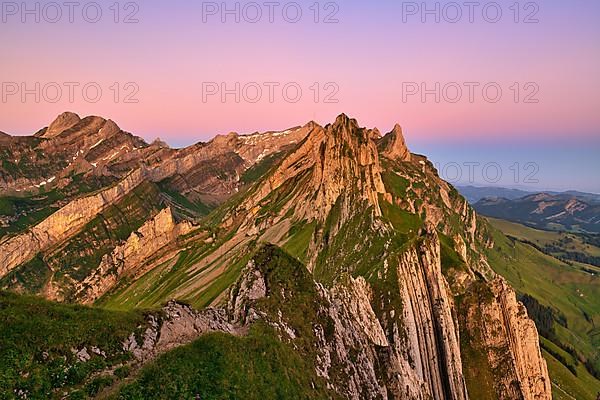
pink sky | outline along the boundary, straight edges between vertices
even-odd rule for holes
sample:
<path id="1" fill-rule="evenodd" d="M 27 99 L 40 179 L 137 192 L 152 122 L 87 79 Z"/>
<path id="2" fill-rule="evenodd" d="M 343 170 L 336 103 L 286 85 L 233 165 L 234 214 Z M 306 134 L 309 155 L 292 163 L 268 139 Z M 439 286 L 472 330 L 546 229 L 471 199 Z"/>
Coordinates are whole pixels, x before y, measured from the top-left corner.
<path id="1" fill-rule="evenodd" d="M 284 129 L 313 119 L 326 124 L 342 111 L 357 118 L 363 125 L 376 126 L 385 132 L 398 121 L 405 129 L 409 142 L 446 139 L 507 140 L 527 138 L 592 140 L 600 134 L 600 72 L 599 27 L 600 3 L 580 0 L 568 2 L 549 0 L 540 3 L 536 24 L 514 23 L 508 9 L 500 23 L 492 24 L 479 18 L 473 23 L 422 22 L 415 16 L 403 23 L 400 2 L 383 1 L 375 5 L 356 1 L 340 1 L 335 24 L 314 23 L 309 7 L 313 2 L 301 2 L 305 15 L 299 23 L 291 24 L 277 17 L 275 23 L 221 22 L 217 15 L 203 23 L 201 5 L 177 1 L 170 3 L 154 1 L 139 3 L 138 24 L 115 24 L 108 9 L 103 20 L 93 25 L 78 18 L 72 23 L 21 22 L 13 16 L 2 24 L 2 81 L 5 89 L 12 82 L 32 88 L 55 82 L 64 88 L 61 100 L 53 104 L 44 95 L 39 103 L 29 94 L 23 102 L 19 93 L 5 96 L 0 107 L 0 130 L 16 134 L 30 134 L 50 122 L 59 113 L 68 109 L 83 115 L 100 115 L 115 120 L 122 128 L 150 139 L 159 136 L 174 145 L 184 145 L 230 131 L 247 132 L 270 129 Z M 463 99 L 455 104 L 443 98 L 437 104 L 431 94 L 423 104 L 418 94 L 403 102 L 403 85 L 412 82 L 429 86 L 454 82 L 463 87 Z M 242 99 L 238 104 L 230 94 L 223 103 L 217 94 L 203 101 L 202 88 L 205 82 L 225 83 L 229 88 L 254 82 L 263 87 L 263 96 L 256 104 Z M 98 103 L 86 102 L 80 89 L 75 91 L 75 101 L 70 103 L 64 82 L 97 82 L 104 92 Z M 274 101 L 270 103 L 264 82 L 297 83 L 304 92 L 298 104 L 285 101 L 280 89 L 276 90 Z M 486 102 L 478 88 L 471 104 L 464 82 L 497 83 L 504 93 L 498 103 Z M 134 82 L 139 89 L 136 104 L 124 103 L 125 83 Z M 524 103 L 526 82 L 538 85 L 537 104 Z M 324 96 L 337 86 L 336 103 L 325 103 Z M 118 81 L 121 96 L 116 104 L 110 87 Z M 515 81 L 521 85 L 519 103 L 513 101 Z M 320 101 L 313 100 L 315 83 L 320 87 Z M 325 91 L 327 82 L 336 84 Z"/>

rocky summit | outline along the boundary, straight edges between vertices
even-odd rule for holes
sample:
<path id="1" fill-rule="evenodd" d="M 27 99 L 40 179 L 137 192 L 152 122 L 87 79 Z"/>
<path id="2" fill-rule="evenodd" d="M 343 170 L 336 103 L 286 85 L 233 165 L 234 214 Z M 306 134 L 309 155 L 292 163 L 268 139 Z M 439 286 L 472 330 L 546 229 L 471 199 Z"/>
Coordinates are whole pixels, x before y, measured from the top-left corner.
<path id="1" fill-rule="evenodd" d="M 12 308 L 39 320 L 48 332 L 65 331 L 38 341 L 36 333 L 26 334 L 26 344 L 10 351 L 23 356 L 10 358 L 0 350 L 0 358 L 9 372 L 0 379 L 0 391 L 27 398 L 226 398 L 457 399 L 550 400 L 552 386 L 536 326 L 504 277 L 497 273 L 498 234 L 451 185 L 441 179 L 428 158 L 409 152 L 399 124 L 384 136 L 343 114 L 325 127 L 313 122 L 286 130 L 242 135 L 232 133 L 181 149 L 172 149 L 160 141 L 149 144 L 106 119 L 65 113 L 32 137 L 0 136 L 0 283 L 3 314 Z M 11 316 L 10 335 L 28 321 Z"/>

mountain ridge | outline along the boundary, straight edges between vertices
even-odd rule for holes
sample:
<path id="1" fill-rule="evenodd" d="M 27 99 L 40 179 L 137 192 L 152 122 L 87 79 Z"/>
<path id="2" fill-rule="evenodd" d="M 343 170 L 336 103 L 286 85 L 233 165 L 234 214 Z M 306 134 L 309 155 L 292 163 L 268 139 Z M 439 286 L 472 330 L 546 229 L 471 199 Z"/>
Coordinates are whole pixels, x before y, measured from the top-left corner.
<path id="1" fill-rule="evenodd" d="M 271 327 L 282 342 L 291 345 L 338 396 L 345 398 L 477 399 L 479 391 L 509 399 L 551 399 L 551 386 L 545 362 L 541 355 L 536 328 L 508 284 L 492 270 L 485 251 L 494 246 L 488 227 L 451 185 L 443 181 L 427 158 L 409 153 L 399 125 L 382 138 L 378 130 L 360 127 L 357 121 L 343 114 L 323 127 L 313 122 L 285 132 L 248 135 L 227 134 L 179 151 L 152 145 L 129 149 L 109 159 L 102 169 L 117 181 L 94 192 L 61 199 L 68 203 L 39 222 L 0 239 L 0 287 L 43 295 L 57 301 L 94 304 L 111 309 L 156 308 L 173 298 L 199 308 L 229 309 L 229 318 L 240 316 Z M 66 130 L 34 144 L 51 149 L 53 141 L 77 141 L 89 132 L 97 136 L 108 120 L 85 118 Z M 132 140 L 109 123 L 105 133 Z M 76 120 L 67 114 L 57 125 L 66 127 Z M 46 197 L 40 193 L 28 200 L 35 203 Z M 207 210 L 200 207 L 208 197 L 213 201 Z M 96 170 L 87 168 L 84 178 Z"/>
<path id="2" fill-rule="evenodd" d="M 466 197 L 471 204 L 473 204 L 486 197 L 496 197 L 505 198 L 509 200 L 513 200 L 524 197 L 531 194 L 542 193 L 547 193 L 553 195 L 569 195 L 591 203 L 600 203 L 600 194 L 588 192 L 583 192 L 575 190 L 559 191 L 545 190 L 523 189 L 510 188 L 495 186 L 470 186 L 456 185 L 456 188 L 460 191 L 462 195 Z"/>

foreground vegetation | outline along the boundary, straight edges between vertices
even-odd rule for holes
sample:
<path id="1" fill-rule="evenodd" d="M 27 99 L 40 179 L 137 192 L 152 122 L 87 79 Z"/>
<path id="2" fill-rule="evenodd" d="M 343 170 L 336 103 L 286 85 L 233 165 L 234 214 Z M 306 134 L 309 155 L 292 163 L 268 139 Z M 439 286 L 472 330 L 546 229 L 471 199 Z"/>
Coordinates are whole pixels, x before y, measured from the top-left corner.
<path id="1" fill-rule="evenodd" d="M 600 236 L 596 235 L 567 232 L 553 231 L 545 231 L 529 227 L 513 222 L 492 218 L 487 218 L 495 227 L 499 229 L 506 235 L 528 244 L 543 252 L 570 264 L 588 264 L 593 266 L 600 267 Z M 593 273 L 593 268 L 588 271 Z"/>
<path id="2" fill-rule="evenodd" d="M 129 360 L 131 356 L 122 349 L 123 340 L 143 326 L 145 320 L 141 312 L 111 312 L 100 309 L 81 306 L 57 304 L 37 298 L 4 292 L 0 292 L 0 399 L 12 399 L 16 398 L 41 399 L 62 398 L 67 395 L 71 398 L 83 398 L 96 393 L 105 382 L 92 378 L 93 374 L 118 365 Z M 84 349 L 90 358 L 84 362 L 77 353 Z"/>
<path id="3" fill-rule="evenodd" d="M 176 349 L 163 355 L 142 369 L 137 379 L 121 388 L 118 394 L 113 395 L 113 399 L 133 400 L 154 399 L 258 399 L 330 399 L 332 395 L 326 389 L 321 379 L 316 377 L 313 367 L 288 345 L 281 342 L 273 330 L 262 324 L 255 324 L 246 337 L 237 337 L 222 333 L 213 333 L 203 336 L 191 344 Z"/>

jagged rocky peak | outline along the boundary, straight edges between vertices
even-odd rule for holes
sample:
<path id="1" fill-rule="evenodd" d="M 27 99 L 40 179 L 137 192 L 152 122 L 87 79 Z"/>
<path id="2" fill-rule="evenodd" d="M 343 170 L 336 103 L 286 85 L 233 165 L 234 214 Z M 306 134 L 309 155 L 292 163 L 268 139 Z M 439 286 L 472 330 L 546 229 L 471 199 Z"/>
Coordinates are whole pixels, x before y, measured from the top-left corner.
<path id="1" fill-rule="evenodd" d="M 218 148 L 223 147 L 223 148 L 234 149 L 238 140 L 239 135 L 235 132 L 231 132 L 225 135 L 218 135 L 213 138 L 209 143 Z"/>
<path id="2" fill-rule="evenodd" d="M 358 130 L 359 126 L 357 120 L 348 116 L 344 112 L 336 117 L 335 123 L 331 124 L 327 124 L 325 128 L 333 127 L 339 129 L 345 128 L 349 131 Z"/>
<path id="3" fill-rule="evenodd" d="M 163 140 L 159 137 L 157 137 L 151 142 L 150 146 L 154 147 L 163 148 L 170 148 L 169 144 Z"/>
<path id="4" fill-rule="evenodd" d="M 88 116 L 84 118 L 80 118 L 77 114 L 70 112 L 64 112 L 55 119 L 41 136 L 47 139 L 57 138 L 66 131 L 70 131 L 68 136 L 72 138 L 74 137 L 96 135 L 103 138 L 109 138 L 122 132 L 121 128 L 111 119 L 107 119 L 97 116 Z"/>
<path id="5" fill-rule="evenodd" d="M 102 128 L 100 129 L 99 134 L 103 137 L 109 137 L 114 135 L 120 132 L 121 130 L 117 124 L 113 121 L 109 119 L 104 124 Z"/>
<path id="6" fill-rule="evenodd" d="M 311 220 L 324 220 L 341 196 L 342 208 L 349 209 L 358 202 L 364 201 L 367 208 L 372 206 L 376 215 L 381 215 L 379 204 L 379 194 L 387 194 L 381 176 L 382 171 L 376 143 L 373 138 L 377 133 L 373 130 L 359 127 L 357 121 L 343 114 L 338 116 L 335 122 L 324 127 L 314 123 L 305 126 L 308 132 L 306 137 L 297 148 L 284 159 L 277 168 L 239 208 L 248 211 L 262 207 L 263 201 L 274 191 L 280 189 L 285 192 L 290 192 L 289 201 L 279 210 L 282 216 L 292 209 L 296 217 Z M 250 212 L 247 218 L 252 218 Z"/>
<path id="7" fill-rule="evenodd" d="M 376 127 L 373 129 L 361 128 L 356 119 L 349 117 L 343 113 L 338 116 L 333 124 L 329 124 L 325 126 L 325 130 L 329 133 L 348 141 L 351 142 L 357 139 L 362 143 L 365 143 L 379 136 L 379 132 Z"/>
<path id="8" fill-rule="evenodd" d="M 71 128 L 81 121 L 81 118 L 76 114 L 72 112 L 64 112 L 57 117 L 50 125 L 42 137 L 47 138 L 52 138 L 58 135 L 66 130 Z"/>
<path id="9" fill-rule="evenodd" d="M 382 153 L 385 157 L 401 161 L 411 161 L 411 154 L 406 144 L 401 126 L 397 123 L 391 132 L 387 133 L 381 140 L 379 144 Z"/>
<path id="10" fill-rule="evenodd" d="M 321 187 L 324 196 L 334 195 L 333 199 L 329 197 L 326 202 L 335 201 L 338 195 L 345 190 L 355 188 L 372 204 L 378 207 L 378 193 L 386 193 L 381 177 L 381 166 L 379 160 L 377 147 L 373 137 L 377 134 L 373 130 L 359 127 L 358 122 L 342 113 L 336 120 L 334 124 L 325 126 L 325 137 L 321 146 L 320 162 L 316 164 L 316 170 L 314 176 L 316 186 Z"/>

